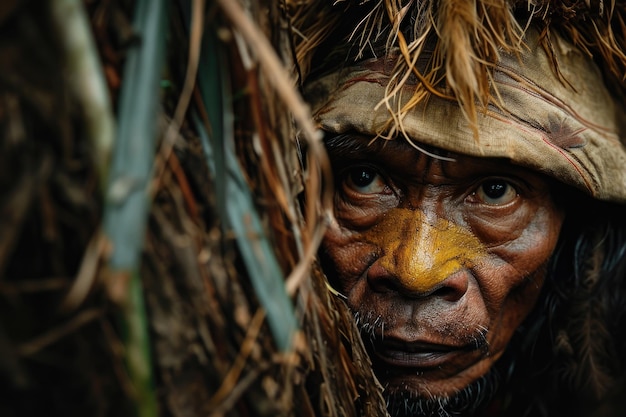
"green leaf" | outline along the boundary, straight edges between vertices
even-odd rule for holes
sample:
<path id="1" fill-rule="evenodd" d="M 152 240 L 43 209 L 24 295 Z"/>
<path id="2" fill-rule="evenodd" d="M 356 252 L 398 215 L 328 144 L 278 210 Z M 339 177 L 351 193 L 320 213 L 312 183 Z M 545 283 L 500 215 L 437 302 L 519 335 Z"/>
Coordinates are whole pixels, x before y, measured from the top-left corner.
<path id="1" fill-rule="evenodd" d="M 264 230 L 255 206 L 251 192 L 246 182 L 232 148 L 234 133 L 232 107 L 232 94 L 230 90 L 229 67 L 221 44 L 210 26 L 205 33 L 200 61 L 199 86 L 210 124 L 210 133 L 198 117 L 194 118 L 207 158 L 208 164 L 215 177 L 220 214 L 230 232 L 234 234 L 250 279 L 260 302 L 266 312 L 268 322 L 278 349 L 286 352 L 292 348 L 293 337 L 298 328 L 293 305 L 285 290 L 284 276 Z"/>
<path id="2" fill-rule="evenodd" d="M 150 205 L 149 185 L 154 164 L 157 135 L 157 124 L 160 99 L 160 83 L 166 49 L 165 37 L 167 30 L 167 0 L 138 0 L 135 15 L 134 28 L 139 40 L 128 52 L 122 79 L 116 137 L 111 164 L 104 217 L 104 232 L 114 248 L 108 263 L 115 279 L 129 278 L 128 294 L 122 304 L 122 324 L 125 331 L 124 339 L 128 371 L 136 396 L 136 414 L 141 417 L 157 416 L 157 405 L 152 370 L 149 337 L 149 326 L 145 309 L 141 279 L 139 272 L 146 227 Z"/>

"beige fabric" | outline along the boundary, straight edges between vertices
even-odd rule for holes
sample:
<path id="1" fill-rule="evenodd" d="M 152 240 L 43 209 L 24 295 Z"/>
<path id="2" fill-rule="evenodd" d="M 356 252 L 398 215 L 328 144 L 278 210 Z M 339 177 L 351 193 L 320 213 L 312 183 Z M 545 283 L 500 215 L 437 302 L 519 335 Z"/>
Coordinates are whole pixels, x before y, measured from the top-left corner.
<path id="1" fill-rule="evenodd" d="M 564 82 L 558 80 L 543 49 L 536 46 L 536 35 L 530 34 L 527 42 L 530 50 L 520 58 L 503 56 L 494 76 L 497 92 L 503 101 L 504 109 L 491 104 L 486 112 L 478 115 L 479 137 L 477 141 L 471 128 L 456 102 L 431 96 L 428 100 L 412 110 L 402 121 L 404 131 L 414 141 L 459 153 L 475 156 L 509 158 L 512 162 L 550 175 L 561 181 L 586 191 L 595 198 L 626 203 L 626 149 L 621 142 L 626 134 L 626 117 L 623 103 L 616 103 L 605 87 L 599 70 L 578 50 L 562 39 L 554 39 L 560 69 Z M 307 95 L 313 107 L 316 119 L 324 130 L 337 133 L 353 131 L 374 136 L 385 127 L 391 116 L 385 105 L 376 106 L 383 100 L 388 79 L 384 58 L 362 62 L 314 81 L 307 88 Z M 395 97 L 391 105 L 397 108 L 411 96 L 410 86 L 405 86 L 405 91 Z"/>

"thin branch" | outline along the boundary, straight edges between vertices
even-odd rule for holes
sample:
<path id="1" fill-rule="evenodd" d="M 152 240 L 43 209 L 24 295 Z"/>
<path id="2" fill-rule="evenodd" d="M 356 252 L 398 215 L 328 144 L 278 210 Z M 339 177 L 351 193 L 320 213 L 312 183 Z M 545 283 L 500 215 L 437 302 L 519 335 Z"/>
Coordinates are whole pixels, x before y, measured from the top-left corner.
<path id="1" fill-rule="evenodd" d="M 156 160 L 154 182 L 152 186 L 151 195 L 158 189 L 158 184 L 161 180 L 165 165 L 165 161 L 169 159 L 180 128 L 186 115 L 196 82 L 196 76 L 198 70 L 204 24 L 204 20 L 205 0 L 193 0 L 193 8 L 191 16 L 191 23 L 188 60 L 185 78 L 182 91 L 179 98 L 175 111 L 174 116 L 170 123 L 166 132 L 159 153 L 162 157 Z"/>
<path id="2" fill-rule="evenodd" d="M 88 310 L 84 310 L 63 324 L 48 331 L 32 340 L 17 347 L 16 351 L 19 356 L 30 356 L 57 342 L 61 339 L 77 331 L 78 329 L 103 315 L 103 310 L 99 309 L 92 309 Z"/>

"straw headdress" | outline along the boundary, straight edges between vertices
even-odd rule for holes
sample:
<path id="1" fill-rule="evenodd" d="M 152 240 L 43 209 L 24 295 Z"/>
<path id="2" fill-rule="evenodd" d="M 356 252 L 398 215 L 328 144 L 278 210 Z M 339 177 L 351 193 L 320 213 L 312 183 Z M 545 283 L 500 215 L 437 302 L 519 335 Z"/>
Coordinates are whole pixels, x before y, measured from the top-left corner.
<path id="1" fill-rule="evenodd" d="M 332 132 L 349 129 L 390 138 L 398 135 L 452 151 L 481 156 L 509 158 L 514 162 L 551 175 L 600 199 L 626 202 L 626 152 L 622 143 L 625 134 L 624 98 L 626 89 L 626 3 L 614 1 L 556 1 L 456 0 L 422 1 L 412 0 L 296 1 L 287 1 L 297 37 L 296 46 L 300 75 L 321 127 Z M 364 107 L 376 99 L 375 108 Z M 452 128 L 441 127 L 451 120 Z M 459 103 L 451 110 L 450 101 Z"/>
<path id="2" fill-rule="evenodd" d="M 476 100 L 483 105 L 492 100 L 489 82 L 495 65 L 502 53 L 518 54 L 525 51 L 524 32 L 531 26 L 537 26 L 541 33 L 540 44 L 550 57 L 554 57 L 553 34 L 558 33 L 566 38 L 587 55 L 600 63 L 610 83 L 626 89 L 626 3 L 615 1 L 581 1 L 443 0 L 439 1 L 399 0 L 288 0 L 297 34 L 297 60 L 303 81 L 307 79 L 313 67 L 320 68 L 320 62 L 311 65 L 314 55 L 318 59 L 329 51 L 335 51 L 329 59 L 344 59 L 346 64 L 397 48 L 401 53 L 392 78 L 402 79 L 406 71 L 412 72 L 423 82 L 415 91 L 416 100 L 436 91 L 437 84 L 443 79 L 464 107 L 469 118 L 475 120 Z M 432 60 L 422 72 L 416 71 L 415 62 L 432 37 L 436 37 Z M 327 69 L 335 63 L 325 62 L 321 67 Z M 553 61 L 555 72 L 559 71 L 558 62 Z"/>

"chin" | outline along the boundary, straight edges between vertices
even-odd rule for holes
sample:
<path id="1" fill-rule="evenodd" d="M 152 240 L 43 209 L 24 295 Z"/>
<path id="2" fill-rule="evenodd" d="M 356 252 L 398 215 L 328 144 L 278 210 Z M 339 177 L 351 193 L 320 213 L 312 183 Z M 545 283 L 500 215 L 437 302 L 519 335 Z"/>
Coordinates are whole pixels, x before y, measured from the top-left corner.
<path id="1" fill-rule="evenodd" d="M 490 369 L 487 373 L 461 388 L 450 387 L 446 393 L 437 393 L 428 389 L 428 383 L 414 383 L 402 384 L 397 379 L 387 382 L 383 382 L 388 411 L 391 417 L 401 417 L 418 416 L 429 417 L 474 416 L 481 412 L 494 396 L 500 384 L 500 377 L 497 369 Z"/>

